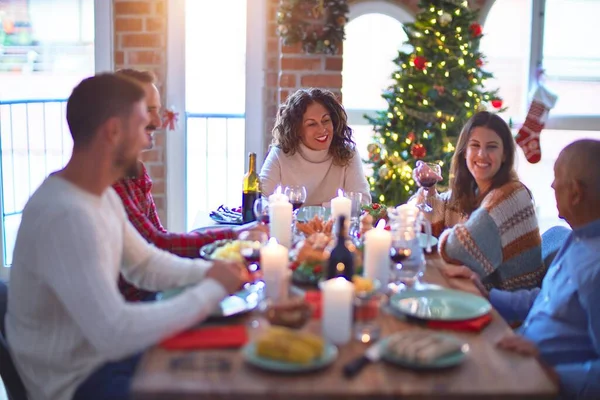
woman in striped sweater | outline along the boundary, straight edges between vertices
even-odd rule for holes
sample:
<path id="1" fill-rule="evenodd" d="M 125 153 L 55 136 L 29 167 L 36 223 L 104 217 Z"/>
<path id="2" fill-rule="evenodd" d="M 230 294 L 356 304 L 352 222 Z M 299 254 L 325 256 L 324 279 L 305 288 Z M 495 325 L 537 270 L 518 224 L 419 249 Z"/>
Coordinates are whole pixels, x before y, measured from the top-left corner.
<path id="1" fill-rule="evenodd" d="M 426 201 L 433 206 L 433 212 L 427 215 L 431 222 L 434 235 L 439 237 L 439 252 L 448 263 L 466 265 L 480 276 L 484 284 L 489 288 L 513 290 L 540 286 L 545 272 L 541 256 L 541 238 L 531 193 L 519 180 L 514 169 L 515 143 L 508 125 L 498 115 L 487 112 L 479 112 L 468 121 L 460 134 L 451 167 L 450 191 L 440 194 L 432 190 Z M 423 196 L 420 189 L 418 197 Z"/>

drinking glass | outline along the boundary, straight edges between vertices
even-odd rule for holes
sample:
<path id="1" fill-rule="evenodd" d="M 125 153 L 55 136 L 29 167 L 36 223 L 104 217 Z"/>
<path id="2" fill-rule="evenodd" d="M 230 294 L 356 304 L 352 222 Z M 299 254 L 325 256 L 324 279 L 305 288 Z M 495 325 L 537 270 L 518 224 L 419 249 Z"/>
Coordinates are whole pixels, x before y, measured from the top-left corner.
<path id="1" fill-rule="evenodd" d="M 259 197 L 255 202 L 253 208 L 256 219 L 262 224 L 267 225 L 269 224 L 269 200 L 265 197 Z"/>
<path id="2" fill-rule="evenodd" d="M 419 243 L 415 230 L 413 226 L 397 226 L 392 228 L 392 243 L 390 251 L 390 258 L 392 261 L 392 280 L 394 285 L 398 288 L 405 286 L 413 286 L 424 273 L 425 265 L 425 260 L 424 255 Z"/>
<path id="3" fill-rule="evenodd" d="M 268 235 L 264 232 L 256 230 L 248 230 L 250 231 L 245 231 L 239 234 L 238 239 L 240 242 L 240 253 L 246 262 L 247 267 L 249 272 L 254 279 L 255 275 L 260 268 L 260 249 L 268 243 Z"/>
<path id="4" fill-rule="evenodd" d="M 351 238 L 357 239 L 360 232 L 360 225 L 359 218 L 361 214 L 362 210 L 362 199 L 363 195 L 359 192 L 346 192 L 345 197 L 351 200 L 351 214 L 349 231 L 348 233 Z"/>
<path id="5" fill-rule="evenodd" d="M 416 205 L 422 211 L 428 213 L 432 212 L 433 208 L 428 204 L 427 199 L 430 189 L 438 182 L 442 180 L 440 164 L 435 163 L 426 163 L 419 160 L 416 165 L 416 167 L 413 171 L 413 178 L 419 186 L 423 188 L 423 200 Z"/>
<path id="6" fill-rule="evenodd" d="M 289 198 L 289 202 L 292 204 L 294 212 L 294 220 L 296 216 L 298 209 L 303 205 L 306 200 L 307 196 L 307 192 L 305 186 L 293 185 L 285 187 L 284 194 Z"/>

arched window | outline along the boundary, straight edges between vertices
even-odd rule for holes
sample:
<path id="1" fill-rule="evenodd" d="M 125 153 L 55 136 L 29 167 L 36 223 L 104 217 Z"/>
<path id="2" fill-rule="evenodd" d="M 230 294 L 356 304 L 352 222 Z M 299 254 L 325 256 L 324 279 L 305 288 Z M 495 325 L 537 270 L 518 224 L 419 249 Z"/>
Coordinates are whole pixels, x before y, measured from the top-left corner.
<path id="1" fill-rule="evenodd" d="M 343 70 L 343 83 L 342 90 L 343 102 L 349 117 L 349 123 L 354 131 L 354 139 L 362 157 L 367 159 L 367 152 L 366 148 L 372 137 L 372 127 L 364 117 L 364 114 L 374 113 L 374 111 L 387 109 L 387 102 L 380 96 L 383 92 L 392 82 L 391 75 L 396 67 L 393 62 L 407 37 L 402 28 L 404 23 L 411 21 L 413 17 L 401 8 L 384 1 L 370 1 L 356 4 L 350 7 L 350 20 L 346 27 L 346 39 L 344 43 Z"/>

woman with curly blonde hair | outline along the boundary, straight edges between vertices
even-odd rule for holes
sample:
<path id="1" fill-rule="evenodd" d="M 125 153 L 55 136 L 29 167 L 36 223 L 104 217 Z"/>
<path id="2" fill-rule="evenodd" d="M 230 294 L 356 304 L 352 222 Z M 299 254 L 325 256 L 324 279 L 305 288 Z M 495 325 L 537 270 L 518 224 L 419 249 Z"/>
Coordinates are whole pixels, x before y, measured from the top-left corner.
<path id="1" fill-rule="evenodd" d="M 307 193 L 306 205 L 321 205 L 330 201 L 340 188 L 348 192 L 359 192 L 363 194 L 363 202 L 370 202 L 371 198 L 368 184 L 364 175 L 361 160 L 352 137 L 352 130 L 347 124 L 347 115 L 341 104 L 331 92 L 320 88 L 298 89 L 279 108 L 274 128 L 271 148 L 260 173 L 260 177 L 263 194 L 270 195 L 278 185 L 284 186 L 297 185 L 305 186 Z"/>

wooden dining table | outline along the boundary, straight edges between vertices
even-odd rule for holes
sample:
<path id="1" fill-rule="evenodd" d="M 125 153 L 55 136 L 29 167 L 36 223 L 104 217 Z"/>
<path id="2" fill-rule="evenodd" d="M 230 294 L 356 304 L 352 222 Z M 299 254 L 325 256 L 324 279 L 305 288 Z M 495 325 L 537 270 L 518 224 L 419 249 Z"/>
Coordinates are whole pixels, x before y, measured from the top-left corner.
<path id="1" fill-rule="evenodd" d="M 512 330 L 494 309 L 491 323 L 481 332 L 473 333 L 450 331 L 469 345 L 467 356 L 460 365 L 446 369 L 433 371 L 404 369 L 382 361 L 369 365 L 352 379 L 344 378 L 342 371 L 344 365 L 363 354 L 369 346 L 356 340 L 338 347 L 339 355 L 332 365 L 316 372 L 297 374 L 283 374 L 263 371 L 246 363 L 240 349 L 182 351 L 170 351 L 156 346 L 145 352 L 132 383 L 133 398 L 139 400 L 178 399 L 215 399 L 238 400 L 267 399 L 368 399 L 372 400 L 397 398 L 434 399 L 551 399 L 557 396 L 558 390 L 535 358 L 526 357 L 500 349 L 495 344 Z M 440 270 L 446 263 L 435 253 L 427 256 L 427 267 L 422 281 L 440 286 L 473 290 L 470 281 L 447 280 Z M 425 329 L 424 327 L 398 318 L 383 311 L 379 317 L 383 336 L 404 330 Z M 247 324 L 250 340 L 260 331 L 254 327 L 267 323 L 255 311 L 224 323 Z M 313 319 L 304 328 L 317 334 L 321 331 L 320 320 Z"/>

